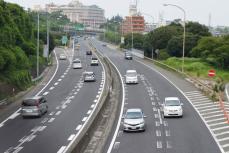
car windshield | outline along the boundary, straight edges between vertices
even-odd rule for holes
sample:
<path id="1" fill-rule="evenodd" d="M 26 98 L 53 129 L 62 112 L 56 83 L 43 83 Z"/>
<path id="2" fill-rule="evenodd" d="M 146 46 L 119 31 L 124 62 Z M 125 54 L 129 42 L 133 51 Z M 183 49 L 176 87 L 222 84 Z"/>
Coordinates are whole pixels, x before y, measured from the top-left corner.
<path id="1" fill-rule="evenodd" d="M 76 61 L 73 61 L 73 63 L 82 63 L 78 60 L 74 60 Z"/>
<path id="2" fill-rule="evenodd" d="M 127 56 L 131 56 L 131 53 L 127 52 L 124 54 Z"/>
<path id="3" fill-rule="evenodd" d="M 129 119 L 135 119 L 142 118 L 142 113 L 140 112 L 127 112 L 126 115 L 126 117 L 124 118 Z"/>
<path id="4" fill-rule="evenodd" d="M 36 106 L 37 104 L 37 100 L 33 99 L 25 99 L 27 100 L 23 100 L 22 105 L 25 106 Z"/>
<path id="5" fill-rule="evenodd" d="M 137 76 L 137 73 L 135 72 L 127 72 L 126 76 L 127 75 L 129 77 L 133 77 Z"/>
<path id="6" fill-rule="evenodd" d="M 179 100 L 166 100 L 165 105 L 168 106 L 180 106 L 180 104 Z"/>
<path id="7" fill-rule="evenodd" d="M 93 57 L 92 60 L 97 60 L 97 58 L 95 57 Z"/>

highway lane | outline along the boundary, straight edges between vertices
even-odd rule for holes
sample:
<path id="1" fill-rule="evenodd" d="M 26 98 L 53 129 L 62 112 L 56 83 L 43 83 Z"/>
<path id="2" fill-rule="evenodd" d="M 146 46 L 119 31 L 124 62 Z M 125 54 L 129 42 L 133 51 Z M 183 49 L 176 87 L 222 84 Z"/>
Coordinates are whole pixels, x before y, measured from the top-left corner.
<path id="1" fill-rule="evenodd" d="M 22 119 L 20 115 L 17 116 L 13 119 L 6 122 L 4 126 L 0 130 L 0 136 L 2 140 L 0 146 L 0 152 L 8 151 L 9 152 L 18 151 L 27 153 L 32 152 L 56 152 L 60 149 L 62 145 L 66 145 L 70 142 L 73 137 L 72 134 L 76 133 L 79 129 L 78 125 L 82 125 L 85 121 L 85 117 L 89 115 L 89 110 L 92 109 L 92 105 L 98 94 L 102 78 L 102 66 L 97 67 L 93 67 L 93 68 L 89 66 L 90 61 L 90 57 L 85 56 L 85 50 L 88 49 L 84 42 L 80 41 L 81 44 L 80 51 L 75 51 L 73 56 L 72 50 L 66 50 L 66 54 L 68 55 L 69 61 L 59 61 L 59 68 L 55 76 L 45 90 L 40 93 L 40 95 L 44 95 L 47 99 L 49 104 L 49 112 L 40 118 L 36 118 Z M 97 83 L 84 83 L 82 76 L 83 70 L 94 70 L 97 77 Z M 80 57 L 83 63 L 84 68 L 80 70 L 72 69 L 71 65 L 72 59 Z M 61 53 L 63 53 L 63 50 L 57 50 L 57 57 Z"/>
<path id="2" fill-rule="evenodd" d="M 147 128 L 145 133 L 122 133 L 122 127 L 119 127 L 119 131 L 117 137 L 112 135 L 110 139 L 115 138 L 115 143 L 111 146 L 112 148 L 111 152 L 114 153 L 118 152 L 119 153 L 147 153 L 152 152 L 159 153 L 163 152 L 176 153 L 219 153 L 220 151 L 212 136 L 196 112 L 184 96 L 172 85 L 159 74 L 151 69 L 134 60 L 130 61 L 124 60 L 124 55 L 120 52 L 115 51 L 106 47 L 102 47 L 101 44 L 93 40 L 93 44 L 105 55 L 109 57 L 118 68 L 123 77 L 126 70 L 129 69 L 136 69 L 139 74 L 140 83 L 137 85 L 126 85 L 126 93 L 125 108 L 139 107 L 143 109 L 144 113 L 148 116 L 146 119 Z M 184 118 L 171 118 L 165 119 L 161 117 L 161 105 L 160 105 L 166 96 L 176 96 L 180 98 L 184 104 Z"/>

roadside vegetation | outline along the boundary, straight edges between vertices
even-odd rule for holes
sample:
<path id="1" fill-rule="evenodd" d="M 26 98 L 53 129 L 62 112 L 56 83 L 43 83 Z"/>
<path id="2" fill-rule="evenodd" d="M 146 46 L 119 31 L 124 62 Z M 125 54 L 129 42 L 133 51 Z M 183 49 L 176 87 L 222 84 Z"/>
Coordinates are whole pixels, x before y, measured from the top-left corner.
<path id="1" fill-rule="evenodd" d="M 37 29 L 37 13 L 32 12 L 23 10 L 23 8 L 15 4 L 8 3 L 3 1 L 0 1 L 0 50 L 0 99 L 13 94 L 17 92 L 25 89 L 32 85 L 32 78 L 35 77 L 36 67 L 36 57 Z M 39 50 L 40 54 L 40 73 L 47 65 L 47 60 L 43 56 L 43 47 L 46 42 L 46 14 L 42 14 L 40 20 L 40 46 Z M 50 46 L 49 50 L 52 51 L 57 44 L 57 42 L 60 42 L 60 34 L 57 32 L 50 32 Z M 65 17 L 62 17 L 59 22 L 63 22 L 64 25 L 67 22 Z M 52 22 L 52 20 L 49 21 L 53 24 L 60 24 L 58 23 Z M 59 15 L 58 13 L 53 15 Z M 59 41 L 56 40 L 59 39 Z"/>
<path id="2" fill-rule="evenodd" d="M 188 73 L 194 77 L 198 77 L 202 78 L 209 79 L 208 74 L 208 70 L 212 69 L 216 69 L 216 75 L 215 80 L 219 77 L 225 82 L 229 82 L 229 35 L 224 36 L 220 37 L 216 37 L 212 36 L 207 27 L 196 22 L 186 22 L 186 28 L 185 61 L 184 70 Z M 161 61 L 166 64 L 177 69 L 181 70 L 182 60 L 183 34 L 183 27 L 180 23 L 180 20 L 175 20 L 171 24 L 166 26 L 160 27 L 156 29 L 145 35 L 141 34 L 134 34 L 133 39 L 133 44 L 134 48 L 144 51 L 144 55 L 151 58 Z M 125 48 L 127 49 L 131 48 L 132 38 L 132 34 L 126 34 L 124 44 L 120 44 L 120 36 L 119 38 L 119 42 L 114 42 L 119 43 L 121 48 Z M 112 31 L 112 25 L 119 23 L 116 19 L 118 17 L 114 17 L 106 24 L 111 26 L 110 28 Z M 113 41 L 114 35 L 110 34 L 107 38 L 107 41 L 114 43 Z M 103 39 L 102 35 L 101 37 L 102 41 Z"/>

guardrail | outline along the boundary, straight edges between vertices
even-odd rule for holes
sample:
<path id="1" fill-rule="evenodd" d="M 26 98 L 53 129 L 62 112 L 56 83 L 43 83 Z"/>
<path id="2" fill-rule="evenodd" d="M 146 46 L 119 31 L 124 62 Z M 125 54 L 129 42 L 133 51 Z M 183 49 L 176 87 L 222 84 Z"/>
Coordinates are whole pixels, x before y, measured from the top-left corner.
<path id="1" fill-rule="evenodd" d="M 7 103 L 7 99 L 4 99 L 0 101 L 0 106 L 8 104 Z"/>

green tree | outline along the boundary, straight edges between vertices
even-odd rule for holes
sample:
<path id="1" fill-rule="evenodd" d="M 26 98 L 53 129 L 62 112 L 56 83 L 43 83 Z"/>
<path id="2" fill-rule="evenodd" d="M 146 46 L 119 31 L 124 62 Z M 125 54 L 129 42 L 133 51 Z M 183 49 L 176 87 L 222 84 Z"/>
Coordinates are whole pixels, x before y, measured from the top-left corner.
<path id="1" fill-rule="evenodd" d="M 211 32 L 210 34 L 208 27 L 205 27 L 207 26 L 201 24 L 197 22 L 188 22 L 186 25 L 186 31 L 189 33 L 191 33 L 195 35 L 202 36 L 211 36 Z"/>

